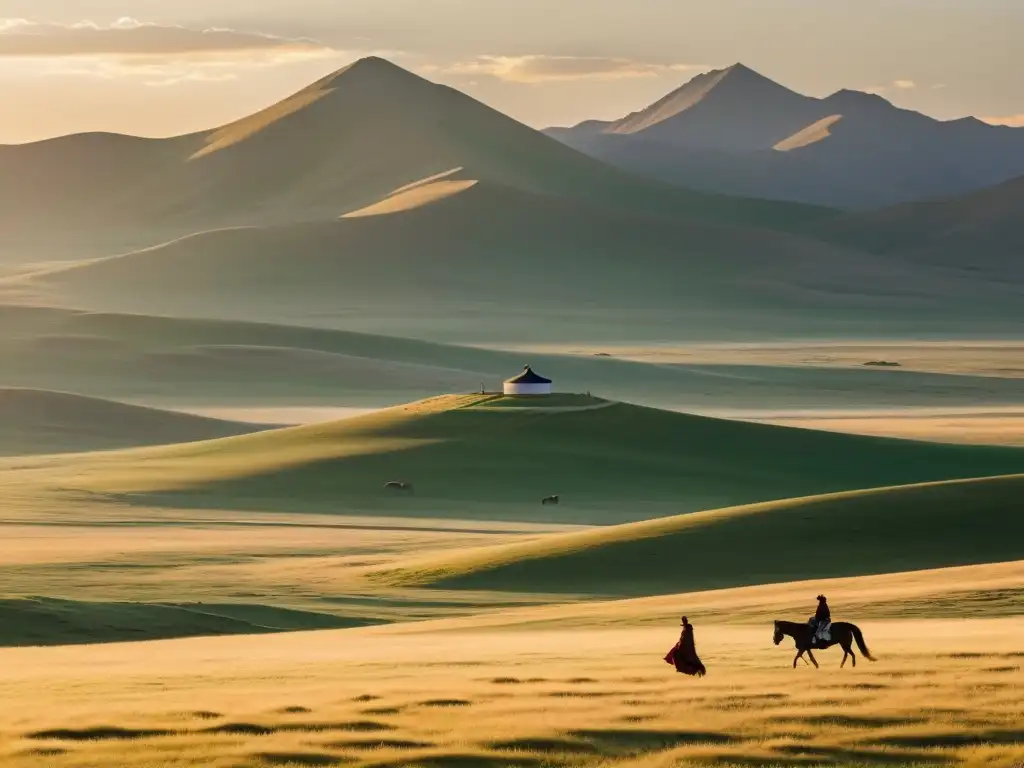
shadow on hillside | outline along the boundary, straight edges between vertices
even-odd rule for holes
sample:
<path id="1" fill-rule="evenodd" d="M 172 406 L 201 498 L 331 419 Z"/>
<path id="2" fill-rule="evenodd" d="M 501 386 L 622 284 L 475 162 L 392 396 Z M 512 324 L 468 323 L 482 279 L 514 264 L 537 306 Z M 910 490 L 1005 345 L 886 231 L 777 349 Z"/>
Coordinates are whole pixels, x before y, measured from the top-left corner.
<path id="1" fill-rule="evenodd" d="M 591 744 L 604 754 L 615 755 L 635 755 L 690 745 L 727 744 L 737 741 L 736 737 L 723 732 L 705 731 L 651 730 L 631 729 L 596 729 L 570 732 L 570 736 L 582 740 Z"/>
<path id="2" fill-rule="evenodd" d="M 1024 743 L 1024 729 L 995 729 L 986 731 L 964 732 L 941 732 L 926 734 L 890 735 L 873 739 L 870 743 L 885 746 L 919 748 L 949 748 L 990 745 L 1006 745 Z"/>
<path id="3" fill-rule="evenodd" d="M 440 754 L 407 759 L 369 764 L 364 768 L 495 768 L 499 766 L 503 768 L 539 768 L 546 763 L 535 758 L 517 757 L 498 757 L 490 755 L 446 754 Z"/>
<path id="4" fill-rule="evenodd" d="M 243 722 L 228 723 L 204 729 L 200 733 L 212 734 L 243 735 L 253 736 L 260 735 L 270 735 L 278 733 L 311 733 L 344 732 L 370 733 L 392 731 L 396 729 L 393 725 L 376 721 L 352 721 L 332 723 L 291 723 L 271 725 Z"/>
<path id="5" fill-rule="evenodd" d="M 896 717 L 847 715 L 829 714 L 811 716 L 781 716 L 772 719 L 776 722 L 791 724 L 800 724 L 827 727 L 848 728 L 880 728 L 894 726 L 909 725 L 926 722 L 921 718 L 910 716 Z"/>
<path id="6" fill-rule="evenodd" d="M 258 753 L 252 756 L 262 764 L 270 766 L 330 766 L 351 762 L 349 758 L 344 758 L 324 753 L 278 753 Z"/>
<path id="7" fill-rule="evenodd" d="M 504 741 L 492 742 L 486 745 L 493 750 L 547 754 L 584 755 L 600 754 L 599 748 L 592 744 L 583 741 L 560 738 L 526 737 Z"/>
<path id="8" fill-rule="evenodd" d="M 32 732 L 26 735 L 28 739 L 82 742 L 99 741 L 126 741 L 177 735 L 177 731 L 162 729 L 139 729 L 110 726 L 98 726 L 82 729 L 60 728 Z"/>

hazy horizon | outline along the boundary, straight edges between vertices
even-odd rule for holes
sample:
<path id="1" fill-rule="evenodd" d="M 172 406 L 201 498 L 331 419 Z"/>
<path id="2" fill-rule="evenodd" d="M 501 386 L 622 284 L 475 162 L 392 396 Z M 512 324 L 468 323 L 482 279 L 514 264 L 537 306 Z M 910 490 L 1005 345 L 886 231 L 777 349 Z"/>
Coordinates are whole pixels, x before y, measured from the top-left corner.
<path id="1" fill-rule="evenodd" d="M 856 8 L 823 7 L 808 0 L 780 0 L 771 6 L 734 0 L 708 5 L 687 1 L 633 0 L 626 15 L 620 2 L 567 0 L 554 8 L 543 2 L 440 0 L 427 9 L 408 0 L 354 1 L 341 6 L 325 0 L 220 1 L 215 11 L 195 0 L 169 5 L 151 0 L 0 0 L 0 82 L 12 107 L 0 132 L 1 143 L 19 143 L 85 131 L 111 131 L 147 136 L 176 135 L 215 126 L 259 108 L 364 55 L 381 55 L 429 79 L 449 84 L 533 127 L 575 123 L 588 118 L 615 118 L 645 106 L 702 71 L 740 62 L 801 93 L 822 97 L 843 87 L 880 93 L 897 105 L 946 120 L 971 114 L 992 122 L 1024 125 L 1024 98 L 1019 93 L 1017 73 L 1024 58 L 1012 38 L 1024 21 L 1024 6 L 1002 0 L 982 0 L 969 8 L 927 7 L 913 0 L 863 2 Z"/>

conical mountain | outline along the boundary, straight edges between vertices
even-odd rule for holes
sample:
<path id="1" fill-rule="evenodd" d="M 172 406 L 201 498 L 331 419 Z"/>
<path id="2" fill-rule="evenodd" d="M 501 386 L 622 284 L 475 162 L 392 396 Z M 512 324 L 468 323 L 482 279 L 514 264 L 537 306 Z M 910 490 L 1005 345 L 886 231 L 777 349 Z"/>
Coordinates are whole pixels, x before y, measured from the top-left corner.
<path id="1" fill-rule="evenodd" d="M 844 88 L 823 99 L 801 95 L 740 64 L 698 76 L 645 109 L 613 122 L 586 121 L 573 128 L 549 129 L 546 133 L 613 166 L 690 188 L 730 195 L 794 201 L 840 208 L 879 208 L 897 203 L 957 196 L 997 184 L 1024 173 L 1024 131 L 988 125 L 976 120 L 940 121 L 915 111 L 900 108 L 879 95 Z"/>
<path id="2" fill-rule="evenodd" d="M 641 135 L 646 140 L 678 146 L 737 151 L 767 148 L 806 125 L 813 115 L 812 101 L 739 63 L 727 68 L 700 74 L 648 107 L 614 122 L 581 126 L 581 130 L 619 135 Z"/>
<path id="3" fill-rule="evenodd" d="M 817 212 L 757 201 L 735 201 L 686 191 L 619 171 L 561 144 L 454 89 L 431 82 L 382 59 L 374 57 L 361 60 L 256 113 L 210 131 L 166 140 L 146 140 L 121 136 L 92 137 L 74 136 L 48 143 L 0 149 L 0 199 L 11 202 L 0 215 L 7 232 L 50 232 L 69 221 L 80 225 L 75 237 L 113 231 L 156 233 L 148 244 L 198 231 L 228 226 L 278 224 L 335 218 L 371 204 L 396 189 L 432 176 L 483 181 L 531 193 L 646 214 L 719 218 L 739 223 L 783 223 Z M 33 195 L 20 194 L 24 178 L 34 178 Z M 96 160 L 96 144 L 102 144 L 102 162 Z"/>
<path id="4" fill-rule="evenodd" d="M 629 134 L 644 131 L 651 140 L 677 142 L 685 131 L 685 142 L 731 149 L 761 148 L 774 137 L 783 135 L 793 127 L 801 125 L 810 114 L 806 98 L 741 64 L 700 75 L 647 109 L 612 124 L 607 132 Z M 721 131 L 722 123 L 734 122 L 731 130 Z"/>
<path id="5" fill-rule="evenodd" d="M 822 209 L 696 193 L 619 171 L 559 143 L 448 87 L 437 85 L 380 59 L 365 59 L 263 110 L 212 131 L 139 145 L 147 171 L 139 182 L 124 182 L 106 202 L 116 225 L 176 234 L 157 247 L 117 249 L 120 254 L 0 280 L 0 298 L 10 293 L 87 309 L 341 326 L 446 338 L 454 311 L 487 338 L 531 322 L 540 336 L 573 321 L 609 338 L 637 327 L 713 328 L 720 334 L 840 327 L 867 317 L 876 323 L 956 321 L 966 314 L 983 321 L 1002 306 L 986 298 L 982 320 L 974 298 L 979 289 L 967 278 L 895 268 L 883 259 L 750 224 L 803 225 Z M 653 128 L 776 90 L 750 70 L 733 68 L 690 99 L 694 105 Z M 107 161 L 118 162 L 118 147 L 130 139 L 112 137 Z M 76 138 L 59 143 L 71 151 Z M 914 287 L 908 298 L 899 286 Z"/>
<path id="6" fill-rule="evenodd" d="M 189 159 L 188 166 L 200 169 L 203 187 L 215 199 L 233 207 L 236 219 L 258 211 L 260 223 L 328 218 L 360 209 L 397 189 L 430 177 L 481 181 L 527 192 L 638 213 L 720 219 L 786 228 L 789 221 L 819 216 L 821 212 L 755 201 L 726 200 L 686 191 L 619 171 L 578 152 L 452 88 L 436 84 L 383 59 L 371 56 L 346 67 L 259 113 L 197 137 L 202 144 Z"/>
<path id="7" fill-rule="evenodd" d="M 429 82 L 383 59 L 371 58 L 358 61 L 265 110 L 201 136 L 202 146 L 189 160 L 217 196 L 239 210 L 273 210 L 279 220 L 334 217 L 362 207 L 403 186 L 440 173 L 481 180 L 543 194 L 597 197 L 610 193 L 614 184 L 633 181 L 589 158 L 572 153 L 538 133 L 452 89 Z"/>

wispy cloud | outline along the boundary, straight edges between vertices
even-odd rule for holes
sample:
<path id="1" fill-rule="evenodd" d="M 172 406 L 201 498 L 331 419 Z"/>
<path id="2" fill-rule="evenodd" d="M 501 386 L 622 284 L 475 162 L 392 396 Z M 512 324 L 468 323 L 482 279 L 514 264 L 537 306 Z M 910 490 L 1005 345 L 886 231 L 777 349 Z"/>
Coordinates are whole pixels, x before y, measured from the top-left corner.
<path id="1" fill-rule="evenodd" d="M 883 95 L 894 89 L 903 91 L 915 89 L 919 86 L 915 81 L 908 79 L 897 79 L 885 85 L 879 85 L 862 88 L 863 92 L 876 95 Z"/>
<path id="2" fill-rule="evenodd" d="M 242 67 L 267 66 L 343 56 L 341 52 L 313 39 L 282 37 L 264 33 L 220 28 L 197 28 L 152 23 L 126 17 L 107 24 L 91 21 L 63 24 L 16 18 L 0 19 L 0 61 L 33 59 L 35 71 L 43 75 L 86 76 L 110 79 L 125 77 L 140 79 L 145 85 L 164 86 L 193 81 L 221 81 L 234 79 Z"/>
<path id="3" fill-rule="evenodd" d="M 433 65 L 425 67 L 423 71 L 472 77 L 489 76 L 503 81 L 528 84 L 589 80 L 617 80 L 656 76 L 665 74 L 708 69 L 699 65 L 654 63 L 625 58 L 529 55 L 525 56 L 481 56 L 471 60 L 457 62 L 446 66 Z"/>
<path id="4" fill-rule="evenodd" d="M 1015 127 L 1024 127 L 1024 114 L 1017 114 L 1017 115 L 981 117 L 980 119 L 985 122 L 993 125 L 997 125 Z"/>
<path id="5" fill-rule="evenodd" d="M 86 21 L 70 24 L 60 24 L 22 19 L 0 19 L 0 57 L 62 58 L 67 57 L 111 57 L 147 59 L 187 58 L 196 60 L 253 58 L 263 60 L 269 57 L 311 57 L 328 55 L 334 50 L 315 40 L 300 38 L 288 38 L 262 33 L 219 28 L 198 29 L 182 26 L 157 24 L 126 17 L 108 24 Z"/>

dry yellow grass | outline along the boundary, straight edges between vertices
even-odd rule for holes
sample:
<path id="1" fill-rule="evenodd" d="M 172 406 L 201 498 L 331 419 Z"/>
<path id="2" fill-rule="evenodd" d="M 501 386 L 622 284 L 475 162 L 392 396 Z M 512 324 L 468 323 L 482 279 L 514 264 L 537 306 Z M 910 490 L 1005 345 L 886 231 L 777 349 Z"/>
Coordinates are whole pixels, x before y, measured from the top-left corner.
<path id="1" fill-rule="evenodd" d="M 706 622 L 680 599 L 675 612 L 686 609 L 697 624 L 698 647 L 710 673 L 701 681 L 677 675 L 660 659 L 676 637 L 675 621 L 646 627 L 630 614 L 632 603 L 605 603 L 584 623 L 569 609 L 545 608 L 520 611 L 506 623 L 468 618 L 389 627 L 250 638 L 226 638 L 70 648 L 0 651 L 5 696 L 0 708 L 0 752 L 5 766 L 75 768 L 205 766 L 333 765 L 507 766 L 871 765 L 959 764 L 1002 767 L 1024 759 L 1021 674 L 1024 619 L 860 622 L 879 662 L 839 671 L 837 653 L 821 652 L 822 669 L 790 668 L 791 650 L 770 645 L 771 627 Z M 858 585 L 851 581 L 844 596 L 855 598 Z M 558 623 L 531 626 L 531 616 Z"/>

